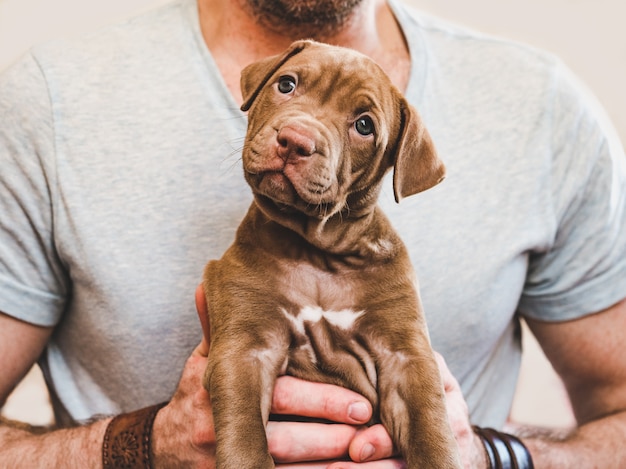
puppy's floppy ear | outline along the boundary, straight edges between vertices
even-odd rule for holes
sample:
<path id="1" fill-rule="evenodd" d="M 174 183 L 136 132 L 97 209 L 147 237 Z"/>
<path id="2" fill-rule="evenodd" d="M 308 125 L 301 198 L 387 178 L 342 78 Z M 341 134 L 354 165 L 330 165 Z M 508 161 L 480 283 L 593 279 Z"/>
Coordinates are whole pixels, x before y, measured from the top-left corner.
<path id="1" fill-rule="evenodd" d="M 399 203 L 402 199 L 435 186 L 445 178 L 445 166 L 439 158 L 431 138 L 416 110 L 401 97 L 401 110 L 402 122 L 399 140 L 396 147 L 393 182 L 395 200 Z"/>
<path id="2" fill-rule="evenodd" d="M 279 68 L 292 57 L 314 43 L 312 41 L 304 40 L 293 42 L 285 52 L 279 55 L 269 57 L 253 63 L 244 68 L 241 75 L 240 84 L 244 102 L 240 109 L 247 112 L 255 99 L 274 73 Z"/>

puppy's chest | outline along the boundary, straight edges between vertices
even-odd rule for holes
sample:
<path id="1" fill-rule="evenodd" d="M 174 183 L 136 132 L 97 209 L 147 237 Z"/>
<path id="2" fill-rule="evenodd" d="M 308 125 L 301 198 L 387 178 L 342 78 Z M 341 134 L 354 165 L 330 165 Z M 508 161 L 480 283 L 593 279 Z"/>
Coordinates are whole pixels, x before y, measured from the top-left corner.
<path id="1" fill-rule="evenodd" d="M 355 335 L 359 320 L 367 313 L 367 308 L 363 303 L 367 286 L 352 274 L 346 273 L 332 273 L 317 269 L 306 264 L 285 266 L 281 273 L 281 286 L 282 294 L 279 303 L 279 313 L 287 320 L 294 335 L 302 341 L 308 341 L 315 330 L 322 331 L 332 336 L 337 341 L 339 336 L 350 336 Z"/>
<path id="2" fill-rule="evenodd" d="M 351 272 L 329 272 L 306 263 L 296 263 L 282 264 L 278 270 L 278 280 L 280 295 L 284 300 L 284 308 L 294 315 L 311 321 L 330 317 L 349 316 L 348 311 L 353 311 L 358 308 L 362 300 L 364 284 Z M 343 315 L 332 315 L 336 313 L 343 312 Z"/>
<path id="3" fill-rule="evenodd" d="M 278 304 L 278 313 L 283 319 L 290 331 L 291 339 L 290 351 L 281 372 L 307 379 L 332 382 L 352 388 L 372 398 L 371 388 L 378 379 L 373 359 L 368 351 L 360 345 L 363 337 L 368 335 L 363 325 L 368 315 L 373 313 L 368 307 L 367 285 L 356 272 L 332 273 L 326 272 L 304 264 L 290 266 L 282 271 L 283 304 Z M 351 378 L 348 382 L 335 374 L 339 362 Z"/>

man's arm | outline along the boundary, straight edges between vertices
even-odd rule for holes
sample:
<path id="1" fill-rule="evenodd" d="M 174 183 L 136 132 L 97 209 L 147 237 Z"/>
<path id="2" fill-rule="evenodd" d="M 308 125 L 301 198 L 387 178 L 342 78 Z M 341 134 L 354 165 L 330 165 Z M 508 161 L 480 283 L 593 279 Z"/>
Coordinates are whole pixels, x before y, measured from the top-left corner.
<path id="1" fill-rule="evenodd" d="M 15 319 L 0 312 L 0 371 L 0 407 L 2 407 L 12 390 L 27 373 L 40 355 L 52 332 L 52 328 L 40 327 Z"/>
<path id="2" fill-rule="evenodd" d="M 626 467 L 626 448 L 623 443 L 626 432 L 626 356 L 623 352 L 624 338 L 626 331 L 626 299 L 598 314 L 562 323 L 548 323 L 532 320 L 527 321 L 553 366 L 564 382 L 569 394 L 579 427 L 565 436 L 551 435 L 540 429 L 524 428 L 519 432 L 533 455 L 537 467 L 545 468 L 580 467 Z"/>
<path id="3" fill-rule="evenodd" d="M 28 430 L 24 424 L 2 420 L 0 424 L 0 457 L 3 467 L 13 468 L 26 467 L 42 467 L 42 463 L 50 467 L 71 467 L 67 461 L 76 461 L 75 467 L 97 467 L 100 456 L 102 438 L 108 421 L 102 421 L 88 427 L 50 432 L 42 434 Z M 21 321 L 0 313 L 0 388 L 0 407 L 4 404 L 10 393 L 26 374 L 41 353 L 52 332 L 52 328 L 40 327 Z"/>
<path id="4" fill-rule="evenodd" d="M 17 423 L 2 421 L 0 425 L 0 459 L 3 467 L 10 468 L 36 467 L 97 468 L 101 465 L 102 440 L 109 419 L 87 426 L 68 429 L 51 431 L 41 434 L 36 434 L 24 429 Z"/>

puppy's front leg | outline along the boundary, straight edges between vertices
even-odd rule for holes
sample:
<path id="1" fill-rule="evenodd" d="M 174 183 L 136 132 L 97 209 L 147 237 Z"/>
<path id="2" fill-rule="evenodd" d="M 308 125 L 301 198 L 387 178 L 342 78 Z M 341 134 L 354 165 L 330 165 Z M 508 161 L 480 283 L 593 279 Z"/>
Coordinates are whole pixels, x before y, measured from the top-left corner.
<path id="1" fill-rule="evenodd" d="M 418 330 L 408 334 L 410 338 L 404 341 L 405 347 L 398 349 L 389 348 L 381 354 L 379 366 L 380 417 L 383 424 L 390 434 L 407 462 L 407 469 L 458 469 L 462 467 L 457 445 L 448 420 L 443 387 L 437 365 L 429 345 L 427 335 Z"/>
<path id="2" fill-rule="evenodd" d="M 218 336 L 212 344 L 204 383 L 210 395 L 216 434 L 216 465 L 218 469 L 270 469 L 275 467 L 273 460 L 269 453 L 265 429 L 268 420 L 274 383 L 286 356 L 286 346 L 281 348 L 275 343 L 269 348 L 260 348 L 256 337 L 238 335 L 230 340 L 221 340 Z"/>

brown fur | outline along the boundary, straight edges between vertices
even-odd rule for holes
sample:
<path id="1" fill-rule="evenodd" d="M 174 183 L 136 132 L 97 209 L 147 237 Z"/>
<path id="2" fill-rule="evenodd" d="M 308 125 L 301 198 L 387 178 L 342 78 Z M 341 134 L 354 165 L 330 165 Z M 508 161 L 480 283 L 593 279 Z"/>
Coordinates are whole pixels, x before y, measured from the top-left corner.
<path id="1" fill-rule="evenodd" d="M 357 52 L 300 40 L 282 55 L 251 64 L 242 74 L 243 110 L 249 110 L 249 126 L 243 153 L 244 174 L 256 197 L 239 228 L 234 242 L 221 259 L 207 264 L 204 285 L 210 315 L 211 347 L 204 383 L 211 396 L 217 435 L 217 466 L 221 469 L 264 469 L 274 467 L 265 436 L 274 382 L 282 374 L 340 385 L 357 391 L 371 400 L 377 420 L 384 424 L 409 468 L 460 468 L 456 444 L 448 423 L 441 380 L 430 344 L 413 271 L 406 249 L 376 203 L 384 174 L 393 167 L 396 201 L 436 185 L 445 174 L 429 136 L 416 113 L 377 65 Z M 305 321 L 299 316 L 305 306 L 320 311 L 345 311 L 362 312 L 349 328 L 339 327 L 326 318 Z M 364 116 L 371 118 L 376 131 L 371 135 L 360 135 L 353 122 Z M 276 84 L 284 75 L 294 78 L 295 90 L 288 94 Z"/>

